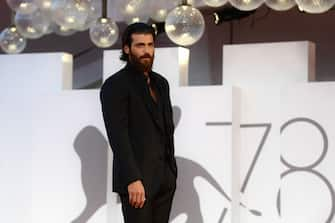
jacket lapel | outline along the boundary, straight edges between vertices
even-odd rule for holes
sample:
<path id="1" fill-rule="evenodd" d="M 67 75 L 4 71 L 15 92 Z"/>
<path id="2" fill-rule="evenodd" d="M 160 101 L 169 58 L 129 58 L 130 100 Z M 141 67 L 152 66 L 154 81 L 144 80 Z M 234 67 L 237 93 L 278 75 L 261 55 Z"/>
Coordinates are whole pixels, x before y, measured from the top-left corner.
<path id="1" fill-rule="evenodd" d="M 128 67 L 130 65 L 127 65 L 128 69 L 130 69 L 130 73 L 132 85 L 136 91 L 143 101 L 147 110 L 153 121 L 159 129 L 163 132 L 164 132 L 163 126 L 162 125 L 159 121 L 158 115 L 157 111 L 152 107 L 155 106 L 153 101 L 150 97 L 150 93 L 148 88 L 144 82 L 143 74 L 133 69 Z M 162 95 L 159 99 L 159 100 L 164 97 Z"/>

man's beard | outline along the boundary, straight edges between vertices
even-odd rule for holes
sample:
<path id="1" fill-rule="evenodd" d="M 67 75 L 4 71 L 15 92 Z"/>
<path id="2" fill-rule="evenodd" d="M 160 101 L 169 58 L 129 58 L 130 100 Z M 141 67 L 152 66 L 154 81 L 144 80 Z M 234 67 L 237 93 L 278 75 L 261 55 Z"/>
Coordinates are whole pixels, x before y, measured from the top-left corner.
<path id="1" fill-rule="evenodd" d="M 154 54 L 152 57 L 150 54 L 146 54 L 140 57 L 137 57 L 130 52 L 129 51 L 130 61 L 136 68 L 137 69 L 142 72 L 150 72 L 152 68 L 154 58 Z M 144 58 L 149 58 L 149 60 L 140 60 Z"/>

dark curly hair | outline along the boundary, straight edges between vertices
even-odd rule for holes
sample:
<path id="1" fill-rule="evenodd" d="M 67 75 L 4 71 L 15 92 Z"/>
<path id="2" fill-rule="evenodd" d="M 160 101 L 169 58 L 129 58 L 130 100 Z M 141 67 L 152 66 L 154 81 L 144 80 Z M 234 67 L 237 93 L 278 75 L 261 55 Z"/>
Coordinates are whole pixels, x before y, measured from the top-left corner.
<path id="1" fill-rule="evenodd" d="M 122 38 L 122 50 L 120 58 L 120 60 L 127 62 L 128 62 L 129 58 L 128 59 L 128 54 L 125 53 L 123 48 L 127 45 L 130 47 L 132 42 L 132 34 L 150 34 L 153 36 L 154 42 L 156 37 L 155 31 L 153 27 L 145 23 L 133 23 L 127 27 L 123 33 Z"/>

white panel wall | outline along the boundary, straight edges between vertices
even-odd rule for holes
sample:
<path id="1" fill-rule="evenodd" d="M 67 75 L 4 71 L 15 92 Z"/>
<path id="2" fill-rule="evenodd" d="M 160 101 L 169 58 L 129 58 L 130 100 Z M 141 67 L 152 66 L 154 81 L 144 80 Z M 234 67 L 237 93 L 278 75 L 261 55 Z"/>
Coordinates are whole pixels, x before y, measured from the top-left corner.
<path id="1" fill-rule="evenodd" d="M 240 180 L 241 202 L 247 205 L 249 208 L 260 212 L 260 215 L 241 208 L 241 222 L 256 223 L 279 222 L 279 205 L 278 200 L 280 185 L 280 147 L 281 143 L 280 138 L 280 130 L 281 122 L 280 118 L 281 106 L 280 96 L 281 88 L 288 85 L 294 86 L 298 83 L 305 83 L 310 80 L 314 80 L 315 64 L 315 47 L 313 43 L 307 42 L 283 42 L 279 43 L 265 43 L 234 45 L 225 45 L 223 49 L 223 81 L 224 85 L 232 85 L 241 87 L 241 124 L 240 128 L 241 140 L 240 173 L 235 173 L 240 175 Z"/>
<path id="2" fill-rule="evenodd" d="M 281 120 L 282 124 L 281 129 L 281 172 L 282 176 L 281 185 L 281 192 L 282 222 L 289 223 L 298 222 L 313 223 L 317 222 L 324 223 L 331 223 L 335 222 L 334 216 L 335 212 L 335 196 L 334 192 L 335 180 L 334 164 L 335 156 L 335 123 L 334 118 L 335 104 L 333 96 L 335 93 L 335 82 L 322 82 L 324 83 L 304 84 L 299 84 L 283 89 L 281 95 Z"/>
<path id="3" fill-rule="evenodd" d="M 335 83 L 297 84 L 313 78 L 313 46 L 306 42 L 291 43 L 260 44 L 240 46 L 229 46 L 225 54 L 224 69 L 230 72 L 231 81 L 240 89 L 227 84 L 223 86 L 187 87 L 187 65 L 179 66 L 187 54 L 176 48 L 157 49 L 156 54 L 155 70 L 166 76 L 170 83 L 176 126 L 176 153 L 179 170 L 178 186 L 171 216 L 171 223 L 193 222 L 257 223 L 280 222 L 279 211 L 282 215 L 282 222 L 334 223 L 335 206 L 333 161 L 335 157 L 334 143 L 335 133 L 333 118 L 335 104 L 330 96 L 335 94 Z M 0 174 L 1 178 L 0 201 L 0 214 L 2 222 L 57 222 L 90 223 L 122 222 L 120 205 L 115 194 L 111 193 L 110 174 L 107 182 L 107 171 L 112 168 L 106 157 L 111 159 L 100 109 L 99 90 L 70 90 L 72 81 L 72 57 L 66 53 L 43 54 L 1 55 L 0 60 L 1 71 L 0 80 L 0 122 L 3 126 L 0 130 Z M 106 51 L 104 61 L 105 79 L 123 66 L 118 59 L 120 51 Z M 263 62 L 241 65 L 237 59 L 246 56 L 249 52 L 252 59 L 263 58 Z M 291 61 L 290 66 L 281 66 L 288 63 L 287 58 Z M 107 193 L 109 205 L 105 206 Z M 279 194 L 281 184 L 281 201 Z"/>
<path id="4" fill-rule="evenodd" d="M 274 86 L 279 86 L 287 84 L 311 81 L 315 81 L 315 44 L 305 41 L 300 42 L 290 42 L 268 43 L 245 44 L 235 45 L 224 45 L 223 50 L 223 84 L 227 84 L 236 85 L 242 87 L 247 87 L 251 85 L 265 86 L 269 85 Z"/>
<path id="5" fill-rule="evenodd" d="M 67 91 L 72 83 L 72 56 L 61 53 L 53 54 L 37 54 L 5 55 L 1 56 L 0 63 L 2 68 L 1 77 L 1 114 L 0 119 L 3 126 L 0 130 L 1 139 L 0 146 L 2 155 L 0 158 L 1 170 L 1 222 L 85 222 L 89 219 L 93 221 L 97 219 L 106 219 L 106 212 L 102 211 L 95 213 L 94 208 L 100 209 L 106 202 L 106 174 L 101 176 L 98 170 L 107 170 L 107 159 L 104 166 L 97 167 L 98 162 L 94 156 L 107 151 L 107 143 L 102 135 L 104 131 L 97 91 Z M 89 148 L 83 144 L 83 134 L 88 134 L 87 138 L 96 136 L 92 140 L 99 144 L 100 153 L 98 153 L 97 148 Z M 97 180 L 102 185 L 98 193 L 94 192 L 90 187 L 98 184 L 87 180 Z M 97 179 L 92 178 L 94 174 L 98 175 Z M 92 164 L 89 160 L 97 162 Z M 94 202 L 99 204 L 94 206 Z"/>
<path id="6" fill-rule="evenodd" d="M 0 194 L 2 205 L 1 211 L 2 221 L 7 222 L 30 222 L 32 219 L 32 206 L 33 198 L 31 193 L 33 182 L 32 174 L 33 156 L 33 129 L 35 126 L 34 113 L 33 109 L 37 109 L 43 105 L 44 102 L 37 99 L 47 91 L 61 91 L 62 81 L 67 80 L 63 87 L 68 87 L 71 83 L 71 79 L 61 77 L 67 74 L 69 63 L 72 69 L 72 58 L 65 54 L 36 54 L 34 55 L 26 54 L 20 55 L 0 55 L 0 63 L 1 67 L 0 84 L 1 91 L 0 100 L 1 113 L 0 117 L 2 128 L 0 128 L 0 149 L 2 154 L 0 158 L 1 186 Z"/>
<path id="7" fill-rule="evenodd" d="M 241 105 L 241 123 L 240 130 L 241 134 L 240 181 L 241 201 L 246 204 L 251 208 L 261 212 L 261 215 L 253 214 L 245 210 L 241 210 L 241 222 L 255 223 L 278 222 L 279 220 L 276 203 L 278 190 L 280 185 L 280 136 L 279 132 L 280 122 L 280 92 L 279 88 L 250 88 L 242 88 Z"/>
<path id="8" fill-rule="evenodd" d="M 234 192 L 233 183 L 238 185 L 238 177 L 232 173 L 239 171 L 234 169 L 232 161 L 235 155 L 238 159 L 239 143 L 239 134 L 233 134 L 233 129 L 238 128 L 239 122 L 238 109 L 239 97 L 238 90 L 231 87 L 183 87 L 172 91 L 172 98 L 176 119 L 175 143 L 177 162 L 179 170 L 176 193 L 171 215 L 172 222 L 178 223 L 183 221 L 176 220 L 183 212 L 187 217 L 187 222 L 231 222 L 231 219 L 238 217 L 238 208 L 233 209 L 231 200 L 238 201 L 239 194 Z M 213 103 L 219 94 L 221 99 Z"/>

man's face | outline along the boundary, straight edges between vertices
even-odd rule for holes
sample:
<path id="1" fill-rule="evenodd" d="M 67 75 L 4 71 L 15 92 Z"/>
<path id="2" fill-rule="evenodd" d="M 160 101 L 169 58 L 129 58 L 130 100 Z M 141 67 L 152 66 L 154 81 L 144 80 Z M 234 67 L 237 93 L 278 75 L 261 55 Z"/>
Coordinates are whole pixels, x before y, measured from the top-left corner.
<path id="1" fill-rule="evenodd" d="M 129 56 L 129 61 L 132 63 L 143 72 L 148 72 L 151 70 L 154 58 L 154 43 L 153 36 L 150 34 L 132 34 L 132 42 L 130 48 L 127 44 L 124 48 L 125 54 L 126 52 Z"/>

